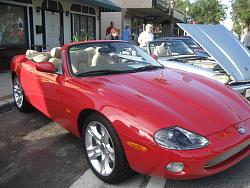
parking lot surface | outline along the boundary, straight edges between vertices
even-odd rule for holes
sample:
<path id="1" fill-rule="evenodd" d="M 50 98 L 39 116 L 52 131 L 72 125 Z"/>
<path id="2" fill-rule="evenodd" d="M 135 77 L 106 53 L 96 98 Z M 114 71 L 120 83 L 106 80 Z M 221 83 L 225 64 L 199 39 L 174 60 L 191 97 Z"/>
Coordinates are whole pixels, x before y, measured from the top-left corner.
<path id="1" fill-rule="evenodd" d="M 104 183 L 94 176 L 94 175 L 88 167 L 86 160 L 83 155 L 82 144 L 81 140 L 73 136 L 66 130 L 37 111 L 27 114 L 21 113 L 14 110 L 0 114 L 0 187 L 20 187 L 41 188 L 39 187 L 54 188 L 81 188 L 113 188 L 117 187 L 146 188 L 197 188 L 203 187 L 212 188 L 216 187 L 235 188 L 250 188 L 250 156 L 231 168 L 221 173 L 208 177 L 196 180 L 186 181 L 181 181 L 165 180 L 161 178 L 145 176 L 140 174 L 136 174 L 131 178 L 125 182 L 115 185 L 111 185 Z"/>

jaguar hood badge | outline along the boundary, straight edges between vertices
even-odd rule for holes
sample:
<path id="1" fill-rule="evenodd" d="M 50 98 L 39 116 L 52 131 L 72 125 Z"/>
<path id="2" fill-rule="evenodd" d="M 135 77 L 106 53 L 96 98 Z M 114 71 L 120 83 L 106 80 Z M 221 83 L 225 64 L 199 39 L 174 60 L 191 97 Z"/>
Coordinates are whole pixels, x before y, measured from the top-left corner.
<path id="1" fill-rule="evenodd" d="M 238 127 L 238 132 L 243 135 L 245 134 L 246 130 L 242 127 Z"/>

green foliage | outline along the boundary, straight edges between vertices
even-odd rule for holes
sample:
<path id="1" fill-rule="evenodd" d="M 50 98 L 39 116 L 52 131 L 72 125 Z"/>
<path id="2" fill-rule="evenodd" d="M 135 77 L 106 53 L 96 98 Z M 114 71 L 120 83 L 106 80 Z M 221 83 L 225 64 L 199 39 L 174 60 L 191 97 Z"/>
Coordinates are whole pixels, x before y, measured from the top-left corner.
<path id="1" fill-rule="evenodd" d="M 225 19 L 226 15 L 226 6 L 221 3 L 220 1 L 216 0 L 198 0 L 192 4 L 191 5 L 189 8 L 189 16 L 191 16 L 192 20 L 194 20 L 198 22 L 200 24 L 218 24 Z"/>
<path id="2" fill-rule="evenodd" d="M 78 35 L 77 32 L 74 36 L 73 34 L 72 41 L 75 42 L 86 41 L 90 40 L 94 40 L 94 35 L 92 34 L 85 33 L 87 34 Z"/>
<path id="3" fill-rule="evenodd" d="M 250 0 L 234 0 L 234 2 L 232 4 L 232 8 L 233 12 L 232 13 L 233 25 L 233 29 L 238 33 L 240 33 L 243 28 L 250 25 Z"/>
<path id="4" fill-rule="evenodd" d="M 175 8 L 176 8 L 185 15 L 186 11 L 186 7 L 189 7 L 190 5 L 190 4 L 189 0 L 184 0 L 186 1 L 182 0 L 176 0 L 175 3 Z"/>

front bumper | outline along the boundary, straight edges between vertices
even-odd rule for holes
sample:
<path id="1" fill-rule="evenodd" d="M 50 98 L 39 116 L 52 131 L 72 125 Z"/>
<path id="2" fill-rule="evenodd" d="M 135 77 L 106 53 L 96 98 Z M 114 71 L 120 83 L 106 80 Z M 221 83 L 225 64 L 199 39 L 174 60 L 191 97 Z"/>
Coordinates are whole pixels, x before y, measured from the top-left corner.
<path id="1" fill-rule="evenodd" d="M 222 171 L 234 165 L 243 159 L 250 155 L 250 119 L 244 122 L 230 127 L 226 129 L 213 134 L 206 137 L 209 139 L 210 143 L 207 147 L 199 149 L 182 151 L 170 150 L 162 148 L 157 145 L 153 146 L 145 146 L 150 149 L 142 154 L 138 153 L 132 156 L 127 156 L 130 165 L 132 169 L 139 172 L 144 174 L 156 176 L 160 176 L 169 179 L 193 179 L 211 175 Z M 183 171 L 175 173 L 168 171 L 166 167 L 170 163 L 174 163 L 172 162 L 183 163 L 184 167 Z M 237 131 L 239 126 L 243 127 L 245 130 L 244 136 Z"/>

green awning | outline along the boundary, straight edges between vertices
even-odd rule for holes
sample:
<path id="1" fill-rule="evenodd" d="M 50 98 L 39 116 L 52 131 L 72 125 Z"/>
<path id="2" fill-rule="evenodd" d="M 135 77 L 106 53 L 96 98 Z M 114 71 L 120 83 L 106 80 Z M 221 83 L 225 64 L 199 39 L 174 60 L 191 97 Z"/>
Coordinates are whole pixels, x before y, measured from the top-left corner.
<path id="1" fill-rule="evenodd" d="M 112 2 L 108 0 L 83 0 L 82 2 L 84 3 L 93 5 L 98 6 L 105 8 L 112 9 L 114 11 L 121 11 L 121 8 Z"/>

